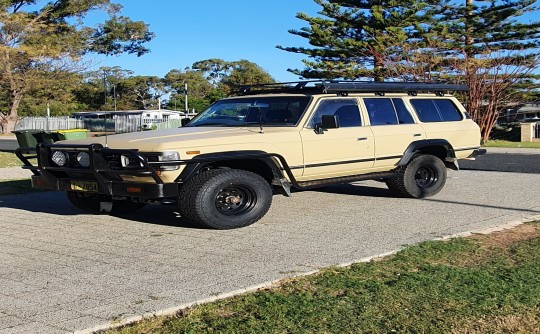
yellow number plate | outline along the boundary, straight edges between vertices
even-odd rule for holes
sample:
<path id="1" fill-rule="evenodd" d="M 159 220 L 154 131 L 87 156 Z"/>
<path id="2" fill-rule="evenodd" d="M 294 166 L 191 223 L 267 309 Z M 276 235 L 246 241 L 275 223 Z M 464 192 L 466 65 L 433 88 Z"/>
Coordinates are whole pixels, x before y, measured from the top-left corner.
<path id="1" fill-rule="evenodd" d="M 97 182 L 89 181 L 71 181 L 71 190 L 78 191 L 92 192 L 96 192 L 98 191 L 98 187 Z"/>

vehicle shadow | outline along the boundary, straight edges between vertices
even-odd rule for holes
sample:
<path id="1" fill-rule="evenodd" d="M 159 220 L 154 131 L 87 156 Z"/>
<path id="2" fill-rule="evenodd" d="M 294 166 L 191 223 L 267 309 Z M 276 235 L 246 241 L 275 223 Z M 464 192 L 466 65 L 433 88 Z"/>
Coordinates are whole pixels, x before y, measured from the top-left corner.
<path id="1" fill-rule="evenodd" d="M 47 191 L 45 192 L 40 192 L 15 195 L 10 195 L 0 196 L 0 215 L 9 215 L 9 211 L 2 212 L 4 208 L 55 215 L 66 216 L 92 216 L 76 208 L 71 205 L 63 192 L 57 191 Z M 142 209 L 128 214 L 112 216 L 119 218 L 143 223 L 174 227 L 191 228 L 199 228 L 179 215 L 177 208 L 173 205 L 148 205 Z"/>
<path id="2" fill-rule="evenodd" d="M 303 191 L 314 191 L 318 192 L 335 194 L 359 196 L 390 198 L 400 197 L 394 193 L 386 188 L 381 188 L 364 185 L 352 184 L 341 184 L 321 188 L 317 188 Z"/>

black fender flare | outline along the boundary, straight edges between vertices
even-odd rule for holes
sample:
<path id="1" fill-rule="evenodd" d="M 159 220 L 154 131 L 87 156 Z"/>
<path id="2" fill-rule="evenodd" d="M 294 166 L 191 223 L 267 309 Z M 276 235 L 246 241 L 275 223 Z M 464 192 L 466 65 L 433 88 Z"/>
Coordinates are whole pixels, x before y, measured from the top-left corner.
<path id="1" fill-rule="evenodd" d="M 282 171 L 289 167 L 285 164 L 282 169 L 278 161 L 283 159 L 280 155 L 278 160 L 277 155 L 268 153 L 264 151 L 254 150 L 246 150 L 244 151 L 230 151 L 202 154 L 201 154 L 188 161 L 185 168 L 176 180 L 178 182 L 185 182 L 192 176 L 197 173 L 206 166 L 215 162 L 237 160 L 259 160 L 265 163 L 269 167 L 273 174 L 274 178 L 280 179 L 284 177 Z"/>
<path id="2" fill-rule="evenodd" d="M 447 140 L 443 139 L 426 139 L 412 142 L 407 148 L 404 153 L 404 154 L 400 160 L 396 165 L 398 167 L 404 166 L 408 164 L 415 154 L 419 152 L 425 151 L 431 148 L 443 148 L 446 152 L 446 157 L 442 159 L 446 166 L 452 169 L 459 170 L 459 167 L 455 152 L 451 144 Z"/>

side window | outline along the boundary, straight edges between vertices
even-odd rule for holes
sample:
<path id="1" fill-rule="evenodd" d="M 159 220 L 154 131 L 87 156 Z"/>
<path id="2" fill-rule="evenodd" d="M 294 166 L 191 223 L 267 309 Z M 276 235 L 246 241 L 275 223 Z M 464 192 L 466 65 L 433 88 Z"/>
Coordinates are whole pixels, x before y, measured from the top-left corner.
<path id="1" fill-rule="evenodd" d="M 421 122 L 436 122 L 459 121 L 463 119 L 462 115 L 452 101 L 448 99 L 411 99 L 410 101 L 416 112 Z"/>
<path id="2" fill-rule="evenodd" d="M 414 120 L 405 105 L 402 99 L 398 98 L 393 98 L 392 101 L 394 105 L 396 112 L 398 118 L 399 124 L 414 124 Z"/>
<path id="3" fill-rule="evenodd" d="M 452 101 L 448 99 L 436 99 L 438 100 L 434 100 L 435 104 L 437 107 L 440 113 L 443 120 L 444 121 L 461 121 L 463 118 L 461 114 L 458 109 Z"/>
<path id="4" fill-rule="evenodd" d="M 397 116 L 391 99 L 387 98 L 364 98 L 364 100 L 368 113 L 370 120 L 371 125 L 387 125 L 398 124 Z"/>
<path id="5" fill-rule="evenodd" d="M 310 122 L 310 127 L 314 128 L 316 124 L 320 124 L 323 115 L 334 115 L 338 116 L 339 127 L 353 127 L 362 125 L 359 108 L 355 99 L 324 99 L 319 104 Z"/>
<path id="6" fill-rule="evenodd" d="M 364 102 L 370 118 L 371 125 L 384 125 L 407 124 L 413 124 L 414 120 L 403 102 L 401 98 L 364 98 Z"/>

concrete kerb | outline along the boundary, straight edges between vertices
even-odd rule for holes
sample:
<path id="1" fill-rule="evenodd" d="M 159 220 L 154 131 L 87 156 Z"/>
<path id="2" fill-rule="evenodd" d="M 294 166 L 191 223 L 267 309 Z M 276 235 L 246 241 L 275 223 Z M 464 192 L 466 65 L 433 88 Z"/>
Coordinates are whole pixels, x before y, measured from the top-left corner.
<path id="1" fill-rule="evenodd" d="M 285 279 L 291 279 L 304 277 L 319 273 L 327 267 L 318 269 L 289 276 L 285 278 L 270 281 L 210 297 L 173 307 L 127 318 L 122 320 L 100 325 L 95 327 L 73 332 L 76 334 L 90 334 L 133 324 L 140 321 L 162 316 L 168 317 L 176 315 L 180 311 L 200 305 L 218 301 L 228 298 L 277 286 Z M 460 237 L 465 237 L 477 234 L 488 234 L 512 229 L 522 224 L 540 219 L 540 215 L 534 215 L 521 220 L 512 221 L 492 228 L 463 232 L 439 237 L 431 239 L 433 241 L 440 241 L 449 240 Z M 336 265 L 333 267 L 339 267 L 344 268 L 359 263 L 364 263 L 383 258 L 397 253 L 410 245 L 406 245 L 397 249 L 387 252 Z"/>

